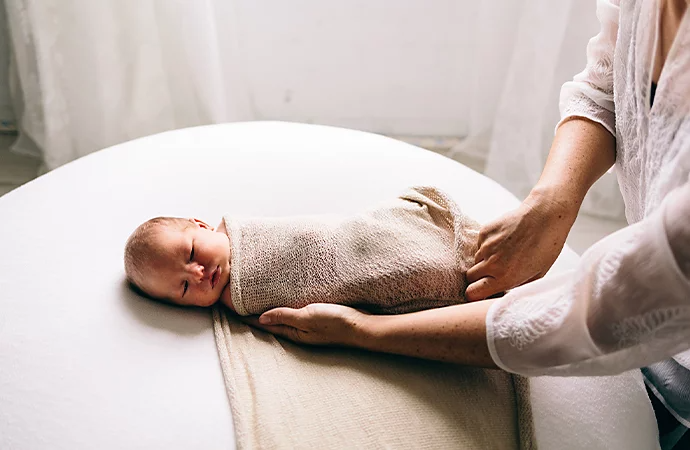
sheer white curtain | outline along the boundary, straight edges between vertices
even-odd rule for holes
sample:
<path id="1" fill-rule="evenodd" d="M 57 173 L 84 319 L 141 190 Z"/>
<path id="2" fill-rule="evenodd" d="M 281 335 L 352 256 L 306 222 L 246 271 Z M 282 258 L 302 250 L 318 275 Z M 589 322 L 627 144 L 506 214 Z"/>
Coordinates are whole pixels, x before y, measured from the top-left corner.
<path id="1" fill-rule="evenodd" d="M 6 0 L 16 72 L 17 114 L 21 129 L 20 150 L 40 149 L 48 170 L 111 144 L 174 128 L 229 121 L 274 118 L 355 127 L 387 134 L 467 136 L 451 153 L 468 153 L 487 159 L 487 173 L 522 199 L 536 182 L 548 152 L 558 118 L 558 95 L 561 84 L 584 68 L 586 43 L 598 30 L 594 0 L 500 0 L 480 2 L 473 0 L 387 0 L 339 2 L 256 0 Z M 590 194 L 584 206 L 587 211 L 619 218 L 624 216 L 614 177 L 608 174 Z"/>
<path id="2" fill-rule="evenodd" d="M 201 0 L 192 2 L 181 0 L 5 0 L 12 39 L 16 75 L 17 115 L 20 119 L 20 140 L 15 147 L 20 151 L 41 152 L 47 169 L 51 169 L 84 155 L 116 143 L 165 130 L 202 124 L 252 119 L 252 109 L 242 73 L 238 71 L 240 52 L 236 41 L 233 1 Z"/>
<path id="3" fill-rule="evenodd" d="M 466 153 L 486 158 L 486 174 L 500 183 L 520 198 L 524 198 L 538 180 L 554 135 L 554 128 L 559 119 L 558 102 L 561 85 L 585 68 L 586 44 L 600 29 L 595 13 L 596 1 L 568 0 L 525 0 L 506 2 L 478 2 L 475 54 L 471 56 L 476 72 L 471 98 L 471 115 L 468 137 L 451 151 L 451 156 Z M 609 173 L 596 183 L 586 198 L 582 208 L 585 212 L 614 219 L 624 219 L 624 207 L 614 174 Z"/>

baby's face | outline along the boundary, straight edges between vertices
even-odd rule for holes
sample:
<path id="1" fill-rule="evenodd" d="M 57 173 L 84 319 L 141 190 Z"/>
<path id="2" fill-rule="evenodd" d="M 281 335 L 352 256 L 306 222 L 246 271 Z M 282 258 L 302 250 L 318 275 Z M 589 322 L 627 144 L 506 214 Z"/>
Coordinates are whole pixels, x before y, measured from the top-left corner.
<path id="1" fill-rule="evenodd" d="M 156 234 L 157 243 L 161 247 L 160 255 L 145 273 L 146 279 L 141 281 L 142 287 L 150 294 L 158 298 L 163 298 L 177 304 L 188 306 L 211 306 L 219 299 L 230 278 L 230 253 L 229 240 L 225 232 L 218 232 L 203 222 L 196 219 L 190 219 L 195 225 L 183 231 L 164 227 Z"/>

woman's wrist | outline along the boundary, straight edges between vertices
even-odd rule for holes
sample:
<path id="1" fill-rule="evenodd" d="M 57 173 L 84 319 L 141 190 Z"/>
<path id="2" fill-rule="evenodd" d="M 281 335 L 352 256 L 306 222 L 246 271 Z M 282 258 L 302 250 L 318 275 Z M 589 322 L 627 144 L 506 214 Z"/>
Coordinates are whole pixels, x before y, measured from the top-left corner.
<path id="1" fill-rule="evenodd" d="M 557 220 L 572 225 L 577 217 L 580 208 L 584 199 L 586 192 L 577 192 L 566 186 L 537 184 L 532 190 L 523 203 L 545 215 L 550 219 Z"/>
<path id="2" fill-rule="evenodd" d="M 378 335 L 379 327 L 381 320 L 386 316 L 376 315 L 372 315 L 364 313 L 359 313 L 358 317 L 352 322 L 352 332 L 343 344 L 349 346 L 355 347 L 360 349 L 375 350 L 375 346 Z"/>
<path id="3" fill-rule="evenodd" d="M 559 125 L 543 171 L 538 182 L 524 202 L 528 204 L 536 205 L 542 210 L 552 212 L 557 216 L 562 215 L 574 221 L 585 196 L 591 187 L 615 162 L 615 138 L 600 124 L 585 118 L 575 117 Z"/>
<path id="4" fill-rule="evenodd" d="M 353 324 L 352 338 L 343 344 L 377 352 L 389 353 L 460 364 L 487 367 L 496 367 L 490 356 L 486 339 L 486 313 L 494 300 L 476 302 L 397 315 L 360 315 Z"/>

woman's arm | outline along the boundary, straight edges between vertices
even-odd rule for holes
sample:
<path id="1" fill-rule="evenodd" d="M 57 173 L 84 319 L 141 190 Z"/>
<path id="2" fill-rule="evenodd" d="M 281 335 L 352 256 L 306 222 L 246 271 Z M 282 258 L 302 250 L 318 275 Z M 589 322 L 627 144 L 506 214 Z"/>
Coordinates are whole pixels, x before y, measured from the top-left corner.
<path id="1" fill-rule="evenodd" d="M 559 126 L 544 168 L 539 180 L 529 195 L 528 200 L 541 203 L 548 202 L 556 203 L 565 211 L 577 214 L 586 194 L 592 186 L 615 162 L 615 139 L 607 129 L 600 124 L 581 117 L 572 117 Z"/>
<path id="2" fill-rule="evenodd" d="M 601 26 L 600 32 L 587 45 L 587 64 L 585 70 L 563 85 L 560 101 L 561 121 L 540 180 L 519 208 L 484 226 L 480 233 L 479 250 L 475 258 L 475 265 L 468 273 L 469 285 L 466 296 L 471 300 L 478 300 L 542 277 L 554 263 L 562 248 L 586 193 L 592 185 L 615 161 L 615 119 L 613 97 L 613 58 L 617 36 L 619 8 L 617 0 L 598 0 L 597 13 Z"/>
<path id="3" fill-rule="evenodd" d="M 258 321 L 255 317 L 241 318 L 247 323 L 299 343 L 318 345 L 350 346 L 377 352 L 396 354 L 460 364 L 496 368 L 489 353 L 486 336 L 486 316 L 492 300 L 397 315 L 370 315 L 342 305 L 326 304 L 314 304 L 300 309 L 278 308 L 264 313 Z"/>
<path id="4" fill-rule="evenodd" d="M 517 209 L 482 227 L 479 237 L 479 249 L 475 257 L 475 264 L 467 273 L 469 286 L 466 295 L 469 300 L 479 300 L 544 276 L 560 254 L 586 193 L 595 181 L 602 176 L 615 161 L 615 139 L 602 125 L 577 116 L 562 124 L 558 129 L 546 164 L 540 179 L 530 194 Z"/>
<path id="5" fill-rule="evenodd" d="M 490 355 L 486 337 L 486 315 L 494 300 L 483 301 L 395 316 L 371 316 L 363 322 L 359 343 L 359 347 L 364 349 L 460 364 L 492 368 L 497 368 Z"/>
<path id="6" fill-rule="evenodd" d="M 369 315 L 345 306 L 330 304 L 313 304 L 301 309 L 278 308 L 264 313 L 260 319 L 244 318 L 247 322 L 299 343 L 349 346 L 376 351 L 476 366 L 495 367 L 526 375 L 611 375 L 665 359 L 690 347 L 690 220 L 690 179 L 684 186 L 671 193 L 656 212 L 637 224 L 627 227 L 600 241 L 587 251 L 576 269 L 514 289 L 502 298 L 394 316 Z"/>

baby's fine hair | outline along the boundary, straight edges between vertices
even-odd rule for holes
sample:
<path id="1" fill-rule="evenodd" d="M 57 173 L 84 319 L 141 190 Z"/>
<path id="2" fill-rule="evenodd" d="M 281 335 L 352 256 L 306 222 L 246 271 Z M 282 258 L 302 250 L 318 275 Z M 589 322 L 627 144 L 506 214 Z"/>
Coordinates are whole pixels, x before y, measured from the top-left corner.
<path id="1" fill-rule="evenodd" d="M 189 219 L 170 217 L 156 217 L 145 222 L 136 228 L 126 242 L 124 254 L 124 266 L 127 279 L 139 293 L 143 293 L 148 295 L 143 287 L 141 282 L 144 278 L 146 268 L 151 266 L 155 258 L 159 255 L 161 250 L 160 246 L 156 245 L 156 234 L 160 232 L 162 228 L 167 227 L 174 230 L 183 231 L 194 225 Z"/>

